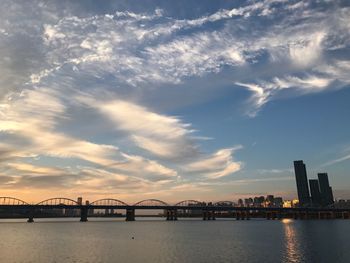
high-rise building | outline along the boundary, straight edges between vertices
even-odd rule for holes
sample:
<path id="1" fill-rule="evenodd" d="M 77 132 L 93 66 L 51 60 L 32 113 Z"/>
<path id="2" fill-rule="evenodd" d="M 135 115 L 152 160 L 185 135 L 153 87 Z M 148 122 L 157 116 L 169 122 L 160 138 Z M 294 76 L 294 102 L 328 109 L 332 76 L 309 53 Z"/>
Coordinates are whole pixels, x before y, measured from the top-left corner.
<path id="1" fill-rule="evenodd" d="M 306 169 L 305 165 L 302 160 L 296 160 L 298 161 L 294 161 L 294 167 L 296 180 L 299 203 L 299 206 L 303 207 L 304 206 L 308 206 L 310 203 L 310 197 L 308 183 Z"/>
<path id="2" fill-rule="evenodd" d="M 329 187 L 329 199 L 331 204 L 334 204 L 334 199 L 332 187 Z"/>
<path id="3" fill-rule="evenodd" d="M 332 189 L 329 184 L 328 175 L 327 173 L 318 173 L 318 177 L 320 188 L 322 203 L 324 206 L 330 205 L 334 203 L 334 201 Z"/>
<path id="4" fill-rule="evenodd" d="M 311 196 L 311 201 L 313 206 L 320 206 L 322 204 L 321 191 L 320 193 L 319 181 L 316 179 L 310 179 L 309 181 Z"/>

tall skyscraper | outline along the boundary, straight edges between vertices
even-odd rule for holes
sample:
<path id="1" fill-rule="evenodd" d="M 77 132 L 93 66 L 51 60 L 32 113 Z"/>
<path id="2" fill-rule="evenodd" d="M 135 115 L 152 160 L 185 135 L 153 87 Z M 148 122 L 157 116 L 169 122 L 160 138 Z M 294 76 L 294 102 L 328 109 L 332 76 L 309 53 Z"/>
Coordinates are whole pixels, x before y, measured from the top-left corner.
<path id="1" fill-rule="evenodd" d="M 311 197 L 312 206 L 320 206 L 322 203 L 321 195 L 320 190 L 319 183 L 317 179 L 310 179 L 309 181 Z"/>
<path id="2" fill-rule="evenodd" d="M 329 184 L 328 175 L 327 173 L 318 173 L 318 177 L 320 188 L 321 195 L 322 201 L 322 205 L 326 206 L 329 205 L 333 204 L 334 202 L 332 189 Z"/>
<path id="3" fill-rule="evenodd" d="M 296 160 L 298 161 L 294 161 L 294 167 L 296 180 L 297 188 L 299 203 L 300 206 L 308 206 L 310 203 L 310 197 L 308 183 L 306 169 L 305 165 L 302 160 Z"/>

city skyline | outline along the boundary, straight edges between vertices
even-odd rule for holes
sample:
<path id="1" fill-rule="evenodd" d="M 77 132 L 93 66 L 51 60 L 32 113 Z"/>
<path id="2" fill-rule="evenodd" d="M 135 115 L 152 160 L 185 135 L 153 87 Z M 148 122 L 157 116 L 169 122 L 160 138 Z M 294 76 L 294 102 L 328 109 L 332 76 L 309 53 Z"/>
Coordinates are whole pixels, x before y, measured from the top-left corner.
<path id="1" fill-rule="evenodd" d="M 151 0 L 136 4 L 132 1 L 69 1 L 45 2 L 32 0 L 21 3 L 14 1 L 3 1 L 0 10 L 0 196 L 12 196 L 35 202 L 54 196 L 99 198 L 112 197 L 131 202 L 154 197 L 171 202 L 179 199 L 218 200 L 236 200 L 240 198 L 270 194 L 290 199 L 297 198 L 292 160 L 303 160 L 307 164 L 310 188 L 316 201 L 323 174 L 328 174 L 333 190 L 334 198 L 350 199 L 350 105 L 350 79 L 348 75 L 350 68 L 350 8 L 345 1 L 324 2 L 312 1 L 203 1 L 200 6 L 194 1 L 171 2 Z"/>

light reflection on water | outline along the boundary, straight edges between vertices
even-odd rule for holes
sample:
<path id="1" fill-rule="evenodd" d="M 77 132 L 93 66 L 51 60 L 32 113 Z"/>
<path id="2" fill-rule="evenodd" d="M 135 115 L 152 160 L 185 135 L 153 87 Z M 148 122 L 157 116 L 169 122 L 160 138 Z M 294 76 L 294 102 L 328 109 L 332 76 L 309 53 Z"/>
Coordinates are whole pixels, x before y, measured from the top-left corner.
<path id="1" fill-rule="evenodd" d="M 38 219 L 32 224 L 25 223 L 24 220 L 0 220 L 0 262 L 78 262 L 215 262 L 333 262 L 349 262 L 350 254 L 348 247 L 349 241 L 350 220 L 311 220 L 307 221 L 297 220 L 254 220 L 246 221 L 224 220 L 209 221 L 193 220 L 181 220 L 174 222 L 169 222 L 156 218 L 139 218 L 134 222 L 124 222 L 124 218 L 90 218 L 88 223 L 80 223 L 78 218 L 72 219 Z"/>
<path id="2" fill-rule="evenodd" d="M 287 262 L 296 263 L 301 262 L 301 254 L 300 243 L 296 236 L 295 229 L 293 225 L 293 220 L 289 219 L 283 219 L 282 222 L 283 223 L 285 242 L 284 240 L 285 248 L 285 252 L 284 261 Z"/>

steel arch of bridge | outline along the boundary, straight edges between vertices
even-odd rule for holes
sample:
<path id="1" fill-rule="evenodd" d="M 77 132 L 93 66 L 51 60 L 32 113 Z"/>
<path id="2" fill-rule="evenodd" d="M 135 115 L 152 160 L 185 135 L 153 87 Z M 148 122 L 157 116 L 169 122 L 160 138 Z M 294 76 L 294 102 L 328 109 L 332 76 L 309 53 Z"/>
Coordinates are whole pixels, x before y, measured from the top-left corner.
<path id="1" fill-rule="evenodd" d="M 178 207 L 185 206 L 183 207 L 194 206 L 203 206 L 204 203 L 196 200 L 185 200 L 181 201 L 175 204 L 175 206 L 180 206 Z"/>
<path id="2" fill-rule="evenodd" d="M 120 200 L 111 198 L 104 198 L 106 199 L 102 199 L 96 200 L 90 203 L 90 205 L 103 206 L 128 206 L 128 204 Z"/>
<path id="3" fill-rule="evenodd" d="M 0 197 L 0 205 L 28 205 L 28 203 L 20 199 L 12 197 Z"/>
<path id="4" fill-rule="evenodd" d="M 169 206 L 169 204 L 161 200 L 155 199 L 145 199 L 147 200 L 143 200 L 138 202 L 133 205 L 134 206 Z"/>
<path id="5" fill-rule="evenodd" d="M 44 200 L 36 204 L 37 205 L 79 205 L 78 202 L 72 199 L 59 197 L 55 197 L 57 198 L 52 198 Z"/>
<path id="6" fill-rule="evenodd" d="M 220 201 L 216 202 L 212 205 L 217 206 L 233 206 L 234 204 L 234 202 L 230 201 Z"/>

